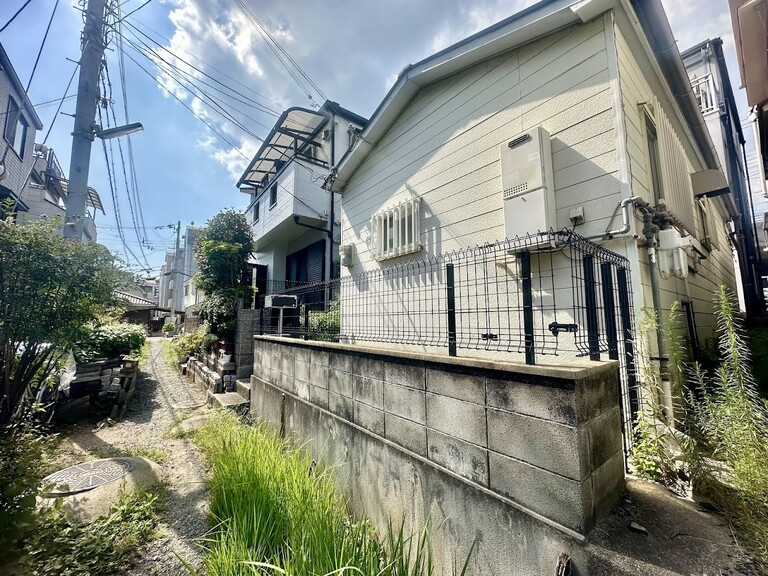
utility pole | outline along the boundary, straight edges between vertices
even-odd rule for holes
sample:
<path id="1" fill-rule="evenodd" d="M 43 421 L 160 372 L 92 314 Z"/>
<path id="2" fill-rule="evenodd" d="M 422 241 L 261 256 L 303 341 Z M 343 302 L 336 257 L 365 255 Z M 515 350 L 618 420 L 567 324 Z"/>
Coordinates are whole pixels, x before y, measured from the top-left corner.
<path id="1" fill-rule="evenodd" d="M 82 39 L 82 48 L 75 115 L 67 197 L 66 202 L 66 219 L 63 233 L 66 238 L 82 239 L 86 205 L 91 146 L 94 139 L 94 127 L 96 110 L 100 98 L 99 89 L 99 79 L 104 50 L 104 29 L 106 6 L 106 0 L 88 0 Z"/>
<path id="2" fill-rule="evenodd" d="M 180 298 L 181 294 L 180 285 L 180 278 L 181 278 L 179 262 L 180 258 L 180 221 L 177 221 L 176 230 L 176 243 L 174 263 L 175 272 L 173 304 L 172 316 L 175 324 L 177 320 L 177 311 L 180 306 Z"/>

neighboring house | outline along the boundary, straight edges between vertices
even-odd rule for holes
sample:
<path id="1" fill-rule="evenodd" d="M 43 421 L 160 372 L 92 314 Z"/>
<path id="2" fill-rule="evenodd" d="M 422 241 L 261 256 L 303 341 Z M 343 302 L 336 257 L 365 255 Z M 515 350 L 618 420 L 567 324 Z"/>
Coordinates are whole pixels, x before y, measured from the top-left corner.
<path id="1" fill-rule="evenodd" d="M 183 285 L 182 308 L 185 313 L 185 331 L 188 332 L 195 330 L 199 324 L 199 319 L 197 314 L 196 305 L 204 300 L 205 295 L 195 284 L 193 276 L 198 270 L 197 263 L 195 257 L 195 246 L 204 228 L 200 227 L 188 226 L 184 235 L 183 258 L 183 263 L 181 268 Z"/>
<path id="2" fill-rule="evenodd" d="M 281 115 L 237 184 L 240 191 L 250 195 L 251 201 L 246 211 L 253 225 L 255 281 L 259 293 L 280 292 L 302 283 L 322 281 L 337 276 L 338 248 L 330 248 L 329 224 L 336 220 L 332 237 L 338 239 L 339 196 L 324 189 L 323 185 L 328 174 L 356 139 L 366 120 L 328 100 L 319 110 L 290 108 Z"/>
<path id="3" fill-rule="evenodd" d="M 160 308 L 166 308 L 170 310 L 174 309 L 175 294 L 174 290 L 176 278 L 173 272 L 176 270 L 175 263 L 176 252 L 172 251 L 166 251 L 164 263 L 161 267 L 158 278 L 159 282 L 158 291 L 158 304 Z"/>
<path id="4" fill-rule="evenodd" d="M 32 222 L 42 218 L 57 217 L 64 218 L 66 213 L 66 203 L 68 184 L 54 151 L 36 143 L 34 153 L 34 162 L 21 196 L 22 201 L 28 208 L 26 212 L 21 213 L 18 219 L 20 223 Z M 93 242 L 97 242 L 97 232 L 95 222 L 95 215 L 98 210 L 105 214 L 99 194 L 95 189 L 87 187 L 86 211 L 83 229 L 83 239 Z"/>
<path id="5" fill-rule="evenodd" d="M 377 333 L 392 334 L 387 325 L 408 316 L 403 298 L 377 296 L 374 290 L 416 290 L 428 280 L 415 265 L 411 282 L 371 284 L 363 275 L 474 246 L 490 245 L 505 238 L 532 236 L 528 276 L 546 261 L 554 277 L 551 291 L 534 293 L 534 304 L 544 298 L 559 311 L 575 307 L 580 269 L 549 244 L 536 248 L 536 233 L 543 230 L 568 228 L 627 258 L 633 291 L 631 303 L 636 318 L 646 306 L 666 315 L 675 299 L 684 302 L 691 345 L 713 336 L 713 292 L 719 283 L 735 289 L 736 282 L 729 233 L 737 214 L 733 188 L 719 194 L 728 184 L 659 0 L 544 0 L 403 70 L 347 155 L 339 162 L 333 189 L 341 193 L 341 249 L 349 258 L 340 275 L 353 279 L 342 286 L 341 333 L 346 334 L 345 323 L 384 322 Z M 654 215 L 664 218 L 666 251 L 657 251 L 660 238 L 651 228 L 652 250 L 644 239 L 642 213 L 633 207 L 645 201 Z M 526 272 L 506 261 L 497 263 L 493 287 L 503 284 L 512 292 Z M 484 286 L 468 283 L 455 290 L 476 290 L 479 315 Z M 551 309 L 536 308 L 536 323 L 541 314 L 545 337 Z M 521 317 L 530 304 L 524 302 L 503 304 Z M 561 317 L 560 325 L 584 331 L 584 325 Z M 502 340 L 498 332 L 481 334 L 487 342 Z M 560 345 L 560 362 L 573 357 Z M 657 273 L 656 259 L 672 267 Z M 434 316 L 435 332 L 442 330 L 440 317 Z M 650 350 L 654 356 L 664 356 L 663 350 Z M 684 250 L 669 247 L 690 243 Z"/>
<path id="6" fill-rule="evenodd" d="M 741 80 L 741 87 L 745 89 L 750 121 L 755 143 L 755 158 L 749 164 L 754 167 L 757 178 L 752 184 L 754 191 L 755 217 L 758 222 L 758 239 L 763 250 L 768 251 L 768 211 L 766 175 L 768 174 L 768 52 L 766 48 L 766 22 L 768 22 L 768 0 L 729 0 L 730 10 Z M 761 276 L 768 276 L 768 257 L 761 263 Z"/>
<path id="7" fill-rule="evenodd" d="M 729 185 L 729 189 L 714 192 L 710 196 L 723 192 L 730 191 L 737 206 L 739 218 L 734 239 L 738 244 L 737 269 L 741 278 L 739 286 L 743 291 L 740 297 L 749 316 L 763 315 L 765 311 L 761 280 L 759 247 L 751 204 L 750 191 L 747 185 L 744 151 L 745 141 L 737 107 L 724 56 L 722 39 L 718 38 L 704 41 L 682 52 L 681 56 L 693 89 L 719 157 L 723 165 Z M 699 210 L 706 210 L 706 204 L 700 200 Z"/>
<path id="8" fill-rule="evenodd" d="M 1 43 L 0 45 L 0 115 L 3 132 L 2 145 L 0 152 L 0 200 L 11 198 L 16 204 L 16 213 L 27 211 L 27 205 L 20 199 L 25 183 L 35 161 L 34 152 L 35 131 L 42 129 L 42 124 L 33 107 L 25 91 L 24 86 L 15 71 Z"/>

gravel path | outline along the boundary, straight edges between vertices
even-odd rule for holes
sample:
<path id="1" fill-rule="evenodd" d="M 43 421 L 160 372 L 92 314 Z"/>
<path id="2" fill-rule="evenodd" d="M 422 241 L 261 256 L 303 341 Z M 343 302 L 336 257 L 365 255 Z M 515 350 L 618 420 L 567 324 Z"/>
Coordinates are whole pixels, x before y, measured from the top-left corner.
<path id="1" fill-rule="evenodd" d="M 167 362 L 162 352 L 161 338 L 150 338 L 150 358 L 140 364 L 141 371 L 135 393 L 123 418 L 113 427 L 93 426 L 98 422 L 92 415 L 88 424 L 81 420 L 62 433 L 61 453 L 63 461 L 78 462 L 88 456 L 105 457 L 124 452 L 141 454 L 142 450 L 162 451 L 165 455 L 165 461 L 161 462 L 169 496 L 161 518 L 159 538 L 150 543 L 141 553 L 136 565 L 124 573 L 131 576 L 164 576 L 189 574 L 175 555 L 176 553 L 197 569 L 200 565 L 201 551 L 195 540 L 205 535 L 207 528 L 207 502 L 205 484 L 206 476 L 198 451 L 189 439 L 171 437 L 168 433 L 175 420 L 190 414 L 190 410 L 181 407 L 202 404 L 206 395 L 195 386 L 180 376 L 177 370 Z M 202 413 L 208 409 L 203 407 L 196 410 Z M 85 404 L 78 409 L 87 409 Z"/>

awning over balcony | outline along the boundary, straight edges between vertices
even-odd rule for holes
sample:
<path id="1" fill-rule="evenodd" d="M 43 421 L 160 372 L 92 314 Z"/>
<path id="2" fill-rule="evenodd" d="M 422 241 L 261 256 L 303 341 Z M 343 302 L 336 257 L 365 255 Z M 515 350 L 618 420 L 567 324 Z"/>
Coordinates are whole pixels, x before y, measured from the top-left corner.
<path id="1" fill-rule="evenodd" d="M 88 187 L 87 190 L 86 205 L 98 210 L 105 214 L 102 202 L 99 195 L 97 191 L 91 187 Z M 68 181 L 64 179 L 60 181 L 64 193 L 64 197 L 66 197 L 68 190 Z"/>
<path id="2" fill-rule="evenodd" d="M 321 112 L 297 107 L 286 109 L 280 117 L 259 150 L 236 185 L 259 185 L 265 176 L 278 172 L 283 165 L 299 154 L 307 155 L 308 148 L 320 146 L 314 140 L 319 130 L 327 121 L 327 116 Z"/>

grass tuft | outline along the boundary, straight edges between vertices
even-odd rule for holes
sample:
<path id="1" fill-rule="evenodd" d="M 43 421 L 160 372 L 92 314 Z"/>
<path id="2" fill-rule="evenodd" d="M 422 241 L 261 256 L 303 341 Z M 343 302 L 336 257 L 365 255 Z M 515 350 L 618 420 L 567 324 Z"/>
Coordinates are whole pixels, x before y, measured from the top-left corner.
<path id="1" fill-rule="evenodd" d="M 426 526 L 417 534 L 407 535 L 402 524 L 398 530 L 390 529 L 385 538 L 380 538 L 370 522 L 353 520 L 337 491 L 329 468 L 315 465 L 307 452 L 293 447 L 269 430 L 247 426 L 228 411 L 213 415 L 193 436 L 203 452 L 212 474 L 210 485 L 210 509 L 214 528 L 204 543 L 207 550 L 204 566 L 207 576 L 296 575 L 327 575 L 349 573 L 377 576 L 431 575 L 433 570 L 432 552 Z"/>

